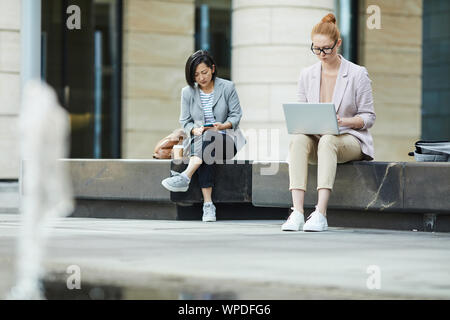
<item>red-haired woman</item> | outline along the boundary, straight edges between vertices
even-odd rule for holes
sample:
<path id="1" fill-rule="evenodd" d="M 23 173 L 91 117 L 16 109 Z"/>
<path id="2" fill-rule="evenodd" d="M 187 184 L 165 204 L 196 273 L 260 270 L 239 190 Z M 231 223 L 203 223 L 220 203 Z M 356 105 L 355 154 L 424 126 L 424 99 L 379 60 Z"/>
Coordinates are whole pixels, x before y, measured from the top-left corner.
<path id="1" fill-rule="evenodd" d="M 289 167 L 290 189 L 293 201 L 293 211 L 286 222 L 282 226 L 282 231 L 325 231 L 328 227 L 326 216 L 329 197 L 333 188 L 337 164 L 357 160 L 372 160 L 374 156 L 373 139 L 368 129 L 373 126 L 376 117 L 374 110 L 371 83 L 366 68 L 357 65 L 343 58 L 337 51 L 342 43 L 339 31 L 336 25 L 336 17 L 332 14 L 327 14 L 313 29 L 311 35 L 312 42 L 311 51 L 317 56 L 320 61 L 301 72 L 298 84 L 298 97 L 300 102 L 321 103 L 334 103 L 341 135 L 312 135 L 296 134 L 290 142 L 289 157 Z M 318 200 L 315 211 L 304 221 L 304 200 L 307 183 L 307 169 L 308 163 L 318 164 L 317 182 Z"/>

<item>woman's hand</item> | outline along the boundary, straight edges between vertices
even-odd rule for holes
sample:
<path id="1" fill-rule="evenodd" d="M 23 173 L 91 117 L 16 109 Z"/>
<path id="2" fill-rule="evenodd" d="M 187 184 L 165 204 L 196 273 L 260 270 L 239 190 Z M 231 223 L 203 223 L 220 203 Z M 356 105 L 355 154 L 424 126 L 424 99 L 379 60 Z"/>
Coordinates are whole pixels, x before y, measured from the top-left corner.
<path id="1" fill-rule="evenodd" d="M 213 127 L 204 127 L 194 128 L 192 131 L 193 134 L 197 136 L 202 135 L 205 131 L 210 130 L 217 131 L 224 130 L 232 128 L 232 124 L 230 122 L 226 122 L 225 124 L 218 122 L 217 122 L 213 124 Z"/>
<path id="2" fill-rule="evenodd" d="M 201 136 L 203 133 L 205 129 L 204 127 L 200 127 L 192 129 L 192 133 L 196 136 Z"/>
<path id="3" fill-rule="evenodd" d="M 347 118 L 342 118 L 338 115 L 337 114 L 337 118 L 338 126 L 341 127 L 347 127 Z"/>
<path id="4" fill-rule="evenodd" d="M 214 130 L 218 131 L 223 130 L 230 129 L 232 128 L 232 124 L 230 122 L 226 122 L 225 124 L 219 122 L 215 122 L 217 123 L 214 123 Z"/>
<path id="5" fill-rule="evenodd" d="M 214 122 L 214 127 L 212 129 L 216 131 L 223 130 L 224 130 L 223 126 L 225 125 L 221 124 L 223 123 L 217 122 L 215 124 Z"/>
<path id="6" fill-rule="evenodd" d="M 338 126 L 341 127 L 347 127 L 352 129 L 357 130 L 361 129 L 364 125 L 364 122 L 361 117 L 355 116 L 351 118 L 341 118 L 338 114 L 337 116 Z"/>

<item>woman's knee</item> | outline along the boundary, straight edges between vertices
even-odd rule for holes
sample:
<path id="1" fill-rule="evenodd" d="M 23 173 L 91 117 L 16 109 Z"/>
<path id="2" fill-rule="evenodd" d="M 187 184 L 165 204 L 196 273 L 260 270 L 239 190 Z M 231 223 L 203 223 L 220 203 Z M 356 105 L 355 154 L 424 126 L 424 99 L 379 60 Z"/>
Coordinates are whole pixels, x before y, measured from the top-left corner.
<path id="1" fill-rule="evenodd" d="M 295 134 L 292 138 L 290 142 L 290 148 L 305 147 L 307 147 L 309 150 L 311 145 L 313 141 L 312 140 L 308 135 L 302 134 Z"/>
<path id="2" fill-rule="evenodd" d="M 318 144 L 318 148 L 319 150 L 323 148 L 329 148 L 336 149 L 336 145 L 337 137 L 334 135 L 327 134 L 322 136 L 321 137 Z"/>

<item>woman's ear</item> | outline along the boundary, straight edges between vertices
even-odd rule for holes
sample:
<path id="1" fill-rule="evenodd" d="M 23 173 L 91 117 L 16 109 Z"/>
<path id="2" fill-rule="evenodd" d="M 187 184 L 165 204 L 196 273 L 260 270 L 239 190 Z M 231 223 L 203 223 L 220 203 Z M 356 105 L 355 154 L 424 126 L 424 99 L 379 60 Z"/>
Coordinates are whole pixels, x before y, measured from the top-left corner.
<path id="1" fill-rule="evenodd" d="M 336 54 L 339 54 L 340 53 L 340 49 L 342 44 L 342 40 L 343 39 L 339 38 L 336 44 L 336 51 L 335 49 Z"/>
<path id="2" fill-rule="evenodd" d="M 212 69 L 211 67 L 212 71 L 212 74 L 216 73 L 215 72 L 215 65 L 212 65 Z"/>

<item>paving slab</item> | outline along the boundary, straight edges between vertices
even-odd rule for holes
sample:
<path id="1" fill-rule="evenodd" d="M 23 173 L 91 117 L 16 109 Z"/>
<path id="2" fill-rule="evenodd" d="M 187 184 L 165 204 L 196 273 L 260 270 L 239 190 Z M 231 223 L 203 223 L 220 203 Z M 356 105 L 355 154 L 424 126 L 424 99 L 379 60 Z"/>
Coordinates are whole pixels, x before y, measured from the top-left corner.
<path id="1" fill-rule="evenodd" d="M 230 299 L 450 299 L 450 234 L 440 233 L 367 229 L 331 228 L 324 233 L 280 232 L 281 220 L 259 220 L 219 221 L 215 223 L 204 223 L 200 221 L 190 221 L 65 218 L 57 221 L 45 258 L 45 266 L 48 271 L 48 281 L 61 284 L 61 288 L 57 294 L 62 295 L 69 290 L 63 287 L 69 275 L 67 268 L 72 265 L 80 266 L 82 287 L 119 288 L 120 294 L 114 296 L 126 299 L 136 298 L 147 299 L 223 298 Z M 0 220 L 0 295 L 4 295 L 13 282 L 15 247 L 20 224 L 19 215 L 2 214 Z"/>

